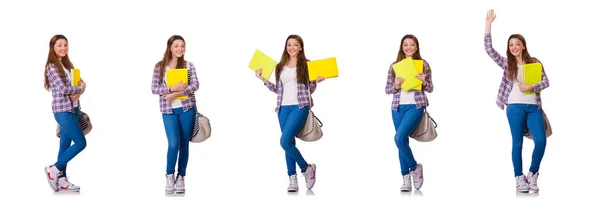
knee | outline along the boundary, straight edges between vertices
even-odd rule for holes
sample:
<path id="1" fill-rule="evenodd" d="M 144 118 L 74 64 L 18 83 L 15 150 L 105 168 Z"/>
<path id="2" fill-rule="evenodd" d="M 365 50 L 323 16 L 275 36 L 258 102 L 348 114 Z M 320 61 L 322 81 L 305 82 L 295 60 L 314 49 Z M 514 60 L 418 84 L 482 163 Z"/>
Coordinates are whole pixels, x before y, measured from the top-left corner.
<path id="1" fill-rule="evenodd" d="M 168 150 L 171 151 L 177 151 L 179 148 L 179 143 L 175 141 L 173 142 L 169 142 L 168 145 Z"/>
<path id="2" fill-rule="evenodd" d="M 522 145 L 523 145 L 522 139 L 521 141 L 513 141 L 513 149 L 522 149 Z"/>
<path id="3" fill-rule="evenodd" d="M 398 147 L 404 146 L 404 145 L 408 144 L 408 135 L 400 133 L 398 133 L 396 134 L 394 139 L 397 146 Z"/>
<path id="4" fill-rule="evenodd" d="M 546 138 L 539 139 L 535 139 L 534 137 L 534 144 L 535 146 L 544 147 L 546 146 Z"/>
<path id="5" fill-rule="evenodd" d="M 293 142 L 294 139 L 292 137 L 292 140 L 287 139 L 283 137 L 282 138 L 280 141 L 280 145 L 283 149 L 287 151 L 288 150 L 295 146 Z"/>
<path id="6" fill-rule="evenodd" d="M 75 146 L 81 147 L 80 148 L 81 150 L 85 149 L 87 145 L 87 144 L 86 140 L 81 140 L 80 142 L 76 143 L 75 142 Z"/>

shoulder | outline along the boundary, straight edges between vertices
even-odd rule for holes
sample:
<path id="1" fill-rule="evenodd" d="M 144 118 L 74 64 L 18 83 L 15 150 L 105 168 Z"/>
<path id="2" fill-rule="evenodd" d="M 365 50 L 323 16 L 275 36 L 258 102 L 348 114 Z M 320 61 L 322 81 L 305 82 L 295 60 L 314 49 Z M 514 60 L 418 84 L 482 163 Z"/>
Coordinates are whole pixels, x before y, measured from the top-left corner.
<path id="1" fill-rule="evenodd" d="M 535 57 L 532 57 L 532 60 L 535 62 L 540 62 L 541 64 L 541 61 Z"/>
<path id="2" fill-rule="evenodd" d="M 423 68 L 428 70 L 431 71 L 431 68 L 429 63 L 424 59 L 422 59 L 423 63 Z"/>
<path id="3" fill-rule="evenodd" d="M 195 68 L 194 64 L 190 61 L 187 61 L 186 59 L 186 65 L 190 68 L 194 68 L 195 70 Z"/>
<path id="4" fill-rule="evenodd" d="M 50 63 L 46 65 L 46 69 L 51 70 L 56 70 L 56 66 L 52 63 Z"/>

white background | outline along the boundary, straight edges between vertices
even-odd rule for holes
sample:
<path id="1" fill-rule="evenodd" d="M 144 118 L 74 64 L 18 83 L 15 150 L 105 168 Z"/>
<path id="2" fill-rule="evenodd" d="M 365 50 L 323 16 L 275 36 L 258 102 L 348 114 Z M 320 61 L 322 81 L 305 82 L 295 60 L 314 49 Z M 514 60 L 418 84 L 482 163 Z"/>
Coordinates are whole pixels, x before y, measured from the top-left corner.
<path id="1" fill-rule="evenodd" d="M 283 208 L 325 208 L 351 206 L 381 208 L 458 206 L 469 207 L 530 208 L 534 206 L 596 204 L 591 198 L 599 184 L 596 171 L 598 158 L 597 113 L 594 89 L 597 77 L 598 14 L 590 1 L 571 1 L 558 3 L 523 1 L 343 1 L 240 1 L 143 2 L 119 1 L 1 1 L 0 9 L 2 81 L 0 166 L 2 208 L 10 205 L 61 208 L 100 206 L 140 206 L 212 208 L 268 207 Z M 298 194 L 288 195 L 284 153 L 279 144 L 280 131 L 275 108 L 277 96 L 267 90 L 247 66 L 256 48 L 279 60 L 289 33 L 303 36 L 307 58 L 312 60 L 336 56 L 341 76 L 320 83 L 314 95 L 316 115 L 324 122 L 324 138 L 314 143 L 296 142 L 304 157 L 318 166 L 318 179 L 312 194 L 307 192 L 302 178 Z M 494 104 L 502 71 L 485 53 L 483 42 L 486 11 L 493 8 L 498 13 L 492 31 L 495 48 L 504 55 L 508 36 L 518 32 L 525 36 L 530 54 L 543 62 L 551 84 L 543 93 L 543 105 L 555 131 L 548 141 L 539 176 L 541 192 L 537 195 L 516 195 L 511 158 L 511 137 L 505 113 Z M 212 120 L 213 136 L 203 144 L 191 144 L 187 178 L 187 194 L 182 197 L 166 197 L 163 191 L 167 143 L 157 97 L 150 92 L 153 65 L 162 58 L 167 39 L 174 34 L 182 35 L 187 41 L 186 59 L 195 63 L 201 87 L 197 93 L 199 110 Z M 432 67 L 435 90 L 429 95 L 429 111 L 438 124 L 439 138 L 429 144 L 410 141 L 416 160 L 424 165 L 425 182 L 420 194 L 400 195 L 401 177 L 390 107 L 392 97 L 384 93 L 388 66 L 396 57 L 402 36 L 409 33 L 419 37 L 422 56 Z M 42 171 L 42 167 L 55 162 L 59 141 L 54 135 L 56 123 L 51 111 L 51 94 L 43 89 L 43 74 L 50 38 L 55 34 L 64 34 L 69 40 L 70 58 L 89 85 L 81 99 L 82 109 L 91 116 L 94 128 L 87 137 L 88 147 L 68 164 L 70 180 L 83 188 L 76 196 L 52 193 Z M 533 143 L 525 138 L 523 153 L 523 172 L 529 168 Z"/>

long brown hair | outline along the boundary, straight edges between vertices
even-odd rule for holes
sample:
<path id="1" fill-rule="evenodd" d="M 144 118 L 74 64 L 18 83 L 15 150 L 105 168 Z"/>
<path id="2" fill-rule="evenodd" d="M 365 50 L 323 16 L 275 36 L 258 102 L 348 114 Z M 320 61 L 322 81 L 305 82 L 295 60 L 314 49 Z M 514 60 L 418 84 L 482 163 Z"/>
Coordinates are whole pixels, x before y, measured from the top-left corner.
<path id="1" fill-rule="evenodd" d="M 521 55 L 521 57 L 525 63 L 533 63 L 536 61 L 529 54 L 527 49 L 525 40 L 523 36 L 519 34 L 512 34 L 509 38 L 507 42 L 507 74 L 508 78 L 512 80 L 516 80 L 518 72 L 516 71 L 518 70 L 516 58 L 510 51 L 510 40 L 514 38 L 516 38 L 521 41 L 523 45 L 523 49 Z"/>
<path id="2" fill-rule="evenodd" d="M 297 83 L 301 83 L 306 84 L 308 81 L 308 70 L 307 63 L 308 61 L 305 55 L 304 48 L 304 44 L 302 38 L 298 35 L 293 34 L 288 36 L 285 43 L 283 53 L 280 61 L 276 66 L 275 72 L 276 80 L 277 85 L 280 79 L 281 72 L 286 64 L 291 58 L 287 51 L 287 44 L 288 40 L 293 39 L 297 40 L 299 42 L 301 49 L 298 53 L 297 57 L 296 70 L 297 78 L 296 76 Z"/>
<path id="3" fill-rule="evenodd" d="M 68 41 L 67 39 L 64 35 L 58 34 L 52 37 L 49 44 L 49 49 L 48 56 L 44 73 L 44 88 L 48 91 L 50 90 L 50 86 L 48 76 L 48 67 L 51 63 L 52 64 L 58 69 L 63 69 L 63 65 L 67 70 L 74 68 L 68 56 L 68 53 L 59 61 L 58 55 L 55 52 L 54 47 L 57 41 L 62 39 L 66 41 L 68 47 Z M 58 72 L 65 83 L 66 83 L 67 78 L 65 73 L 64 70 L 58 70 Z"/>
<path id="4" fill-rule="evenodd" d="M 171 47 L 174 41 L 179 40 L 183 41 L 185 46 L 185 41 L 182 36 L 178 35 L 174 35 L 169 38 L 167 42 L 167 46 L 162 60 L 156 64 L 156 65 L 160 67 L 159 69 L 158 67 L 159 72 L 158 76 L 159 82 L 159 84 L 162 83 L 165 71 L 165 69 L 169 63 L 172 57 Z M 186 62 L 184 58 L 184 54 L 177 60 L 177 64 L 176 68 L 186 68 Z"/>
<path id="5" fill-rule="evenodd" d="M 403 44 L 406 39 L 411 39 L 415 42 L 416 48 L 416 49 L 413 55 L 412 54 L 412 59 L 417 60 L 422 60 L 420 53 L 420 49 L 418 40 L 415 35 L 410 34 L 406 34 L 401 40 L 400 48 L 398 53 L 396 61 L 393 63 L 396 63 L 408 57 L 405 54 L 402 49 Z M 395 78 L 395 74 L 393 70 L 392 73 L 394 76 Z"/>

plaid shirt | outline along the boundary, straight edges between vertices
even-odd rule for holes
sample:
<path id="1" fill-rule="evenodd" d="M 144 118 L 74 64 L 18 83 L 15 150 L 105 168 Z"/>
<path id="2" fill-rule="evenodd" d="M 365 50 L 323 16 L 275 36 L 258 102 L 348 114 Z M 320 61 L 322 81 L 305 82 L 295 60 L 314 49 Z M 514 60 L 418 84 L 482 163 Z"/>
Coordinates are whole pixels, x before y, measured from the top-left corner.
<path id="1" fill-rule="evenodd" d="M 508 101 L 508 97 L 511 91 L 513 86 L 512 81 L 508 78 L 507 73 L 507 58 L 502 56 L 493 48 L 491 34 L 485 34 L 484 43 L 485 41 L 485 49 L 487 53 L 497 65 L 498 64 L 504 71 L 501 83 L 499 89 L 496 102 L 499 107 L 503 110 Z M 533 85 L 533 91 L 540 91 L 548 87 L 549 87 L 549 82 L 542 65 L 542 81 L 538 83 Z M 536 93 L 536 103 L 541 110 L 542 105 L 540 93 Z M 534 58 L 535 62 L 540 62 L 535 58 Z"/>
<path id="2" fill-rule="evenodd" d="M 163 95 L 171 93 L 166 85 L 166 72 L 163 76 L 162 82 L 159 86 L 159 81 L 158 76 L 160 68 L 160 65 L 157 64 L 154 69 L 152 80 L 152 93 L 159 96 L 160 112 L 167 114 L 173 114 L 172 108 L 170 103 L 165 100 L 162 96 Z M 183 95 L 189 95 L 188 99 L 182 100 L 184 112 L 186 112 L 190 109 L 195 106 L 195 102 L 193 98 L 193 93 L 199 89 L 199 83 L 196 75 L 196 71 L 194 66 L 191 62 L 187 61 L 188 68 L 190 76 L 188 85 L 183 91 Z"/>
<path id="3" fill-rule="evenodd" d="M 298 83 L 297 86 L 298 91 L 297 96 L 299 109 L 309 105 L 310 104 L 312 100 L 312 103 L 310 107 L 314 106 L 314 102 L 309 94 L 308 89 L 305 84 L 301 83 Z M 275 112 L 279 112 L 281 105 L 283 97 L 283 90 L 284 92 L 282 80 L 281 82 L 281 79 L 278 84 L 280 85 L 276 85 L 268 81 L 265 85 L 269 90 L 277 94 L 277 105 L 275 109 Z M 311 95 L 315 91 L 317 86 L 316 82 L 310 82 L 310 89 Z M 309 99 L 310 96 L 310 101 Z"/>
<path id="4" fill-rule="evenodd" d="M 50 64 L 46 67 L 47 69 L 47 74 L 53 99 L 52 102 L 52 109 L 53 113 L 64 112 L 69 112 L 73 113 L 74 111 L 73 109 L 74 103 L 81 107 L 78 100 L 74 102 L 70 99 L 69 95 L 74 94 L 79 94 L 83 93 L 83 88 L 80 86 L 71 86 L 69 82 L 66 82 L 67 79 L 58 72 L 63 69 L 57 68 L 54 64 Z"/>
<path id="5" fill-rule="evenodd" d="M 431 70 L 429 64 L 423 59 L 423 69 L 425 76 L 425 81 L 426 85 L 420 90 L 410 90 L 415 91 L 415 95 L 414 93 L 417 108 L 426 107 L 429 105 L 425 92 L 432 93 L 433 89 L 432 76 Z M 392 66 L 390 66 L 388 73 L 387 81 L 385 90 L 386 94 L 393 94 L 392 106 L 392 110 L 397 111 L 399 105 L 400 99 L 401 89 L 397 90 L 394 87 L 395 79 Z"/>

